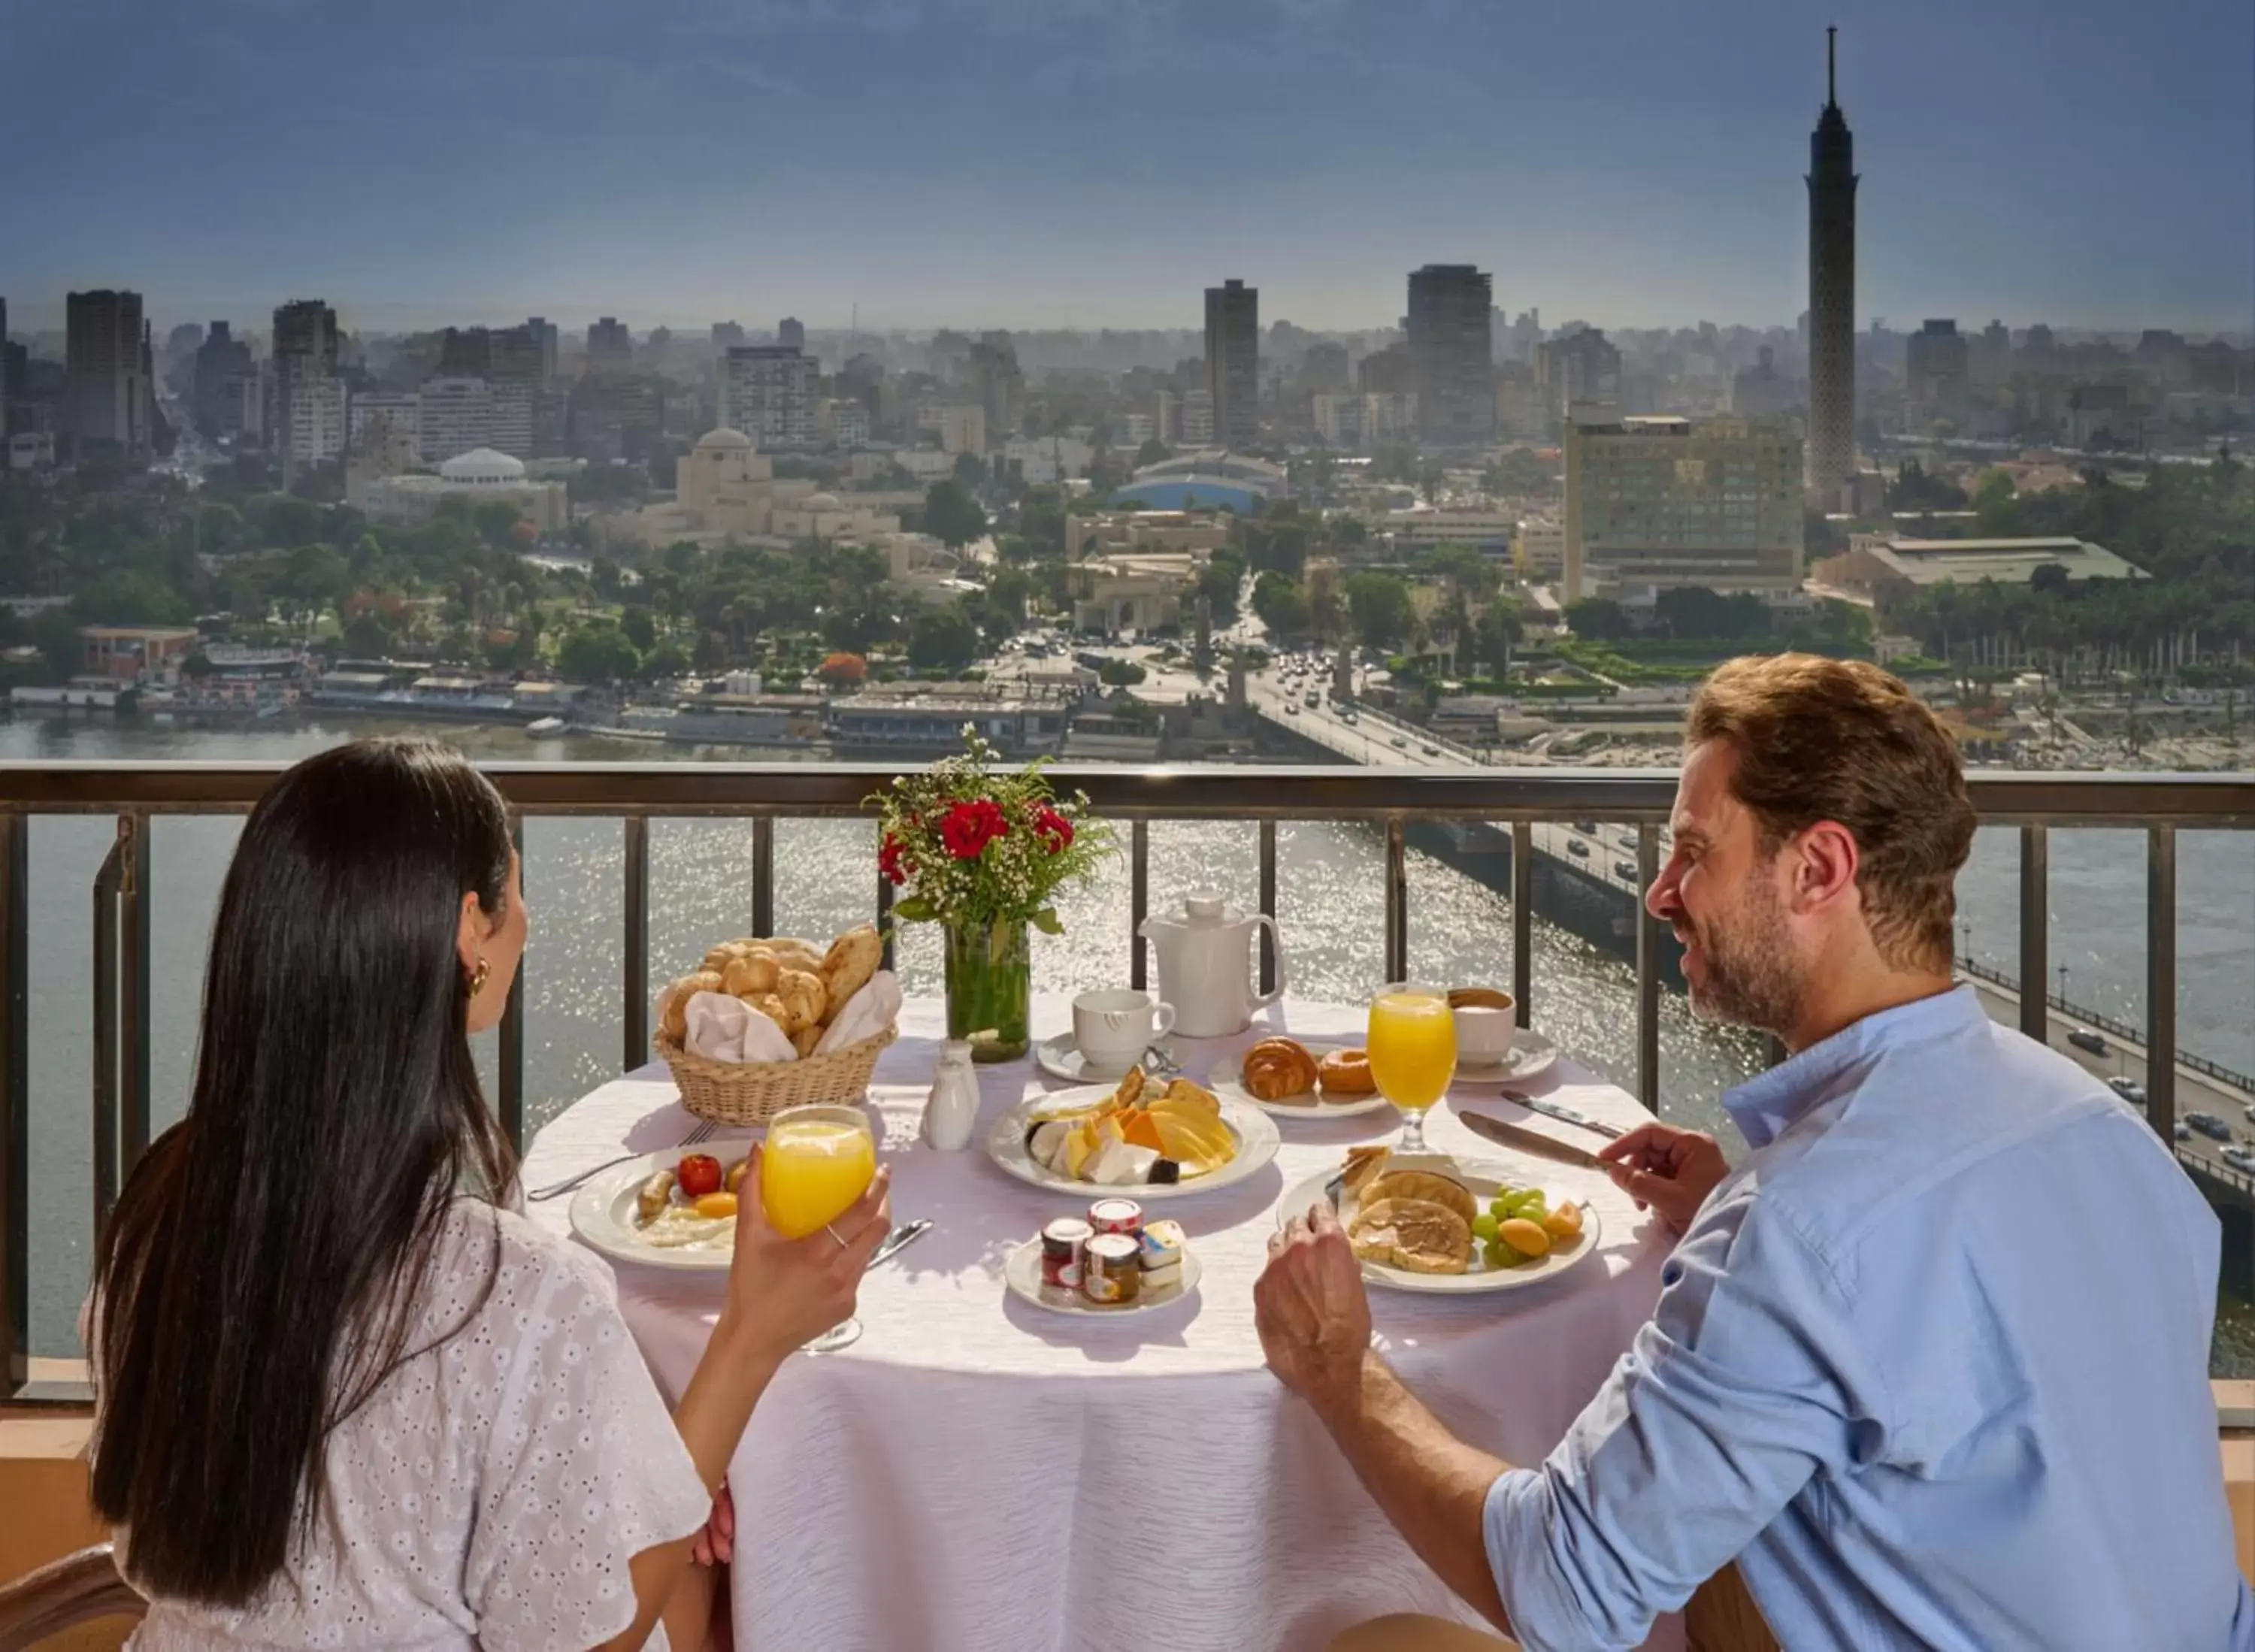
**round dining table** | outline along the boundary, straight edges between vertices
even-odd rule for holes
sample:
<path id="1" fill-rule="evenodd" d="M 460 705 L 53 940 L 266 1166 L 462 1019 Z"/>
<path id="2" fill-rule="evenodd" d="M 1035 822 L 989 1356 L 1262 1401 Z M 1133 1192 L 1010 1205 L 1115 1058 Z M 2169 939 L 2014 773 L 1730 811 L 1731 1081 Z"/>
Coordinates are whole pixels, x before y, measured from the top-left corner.
<path id="1" fill-rule="evenodd" d="M 842 1352 L 789 1360 L 761 1400 L 729 1471 L 737 1522 L 731 1590 L 737 1646 L 752 1652 L 1312 1652 L 1353 1622 L 1405 1610 L 1478 1621 L 1396 1535 L 1310 1412 L 1264 1367 L 1252 1297 L 1287 1190 L 1339 1164 L 1346 1147 L 1399 1134 L 1391 1108 L 1342 1119 L 1286 1119 L 1274 1163 L 1240 1184 L 1147 1206 L 1182 1223 L 1204 1275 L 1195 1292 L 1145 1312 L 1099 1320 L 1036 1307 L 1006 1290 L 1004 1258 L 1054 1216 L 1082 1213 L 1089 1199 L 1013 1180 L 984 1150 L 996 1116 L 1029 1096 L 1063 1087 L 1027 1058 L 981 1067 L 980 1121 L 968 1149 L 940 1152 L 921 1142 L 917 1126 L 945 1034 L 941 1002 L 911 999 L 868 1092 L 882 1162 L 892 1166 L 895 1224 L 928 1217 L 933 1228 L 868 1275 L 858 1297 L 862 1335 Z M 1603 1224 L 1594 1253 L 1554 1276 L 1499 1292 L 1451 1297 L 1372 1290 L 1376 1346 L 1457 1435 L 1518 1465 L 1540 1463 L 1605 1378 L 1654 1305 L 1668 1236 L 1597 1171 L 1521 1156 L 1472 1134 L 1457 1114 L 1471 1108 L 1589 1147 L 1597 1138 L 1485 1090 L 1458 1086 L 1425 1121 L 1432 1149 L 1512 1164 L 1528 1179 L 1587 1201 Z M 524 1185 L 537 1188 L 620 1155 L 676 1147 L 696 1128 L 661 1064 L 602 1084 L 541 1129 L 526 1158 Z M 621 1308 L 664 1394 L 678 1396 L 706 1346 L 724 1276 L 615 1264 Z M 1235 1039 L 1173 1040 L 1174 1057 L 1194 1079 L 1268 1033 L 1360 1043 L 1362 1009 L 1286 1000 Z M 1523 1088 L 1624 1128 L 1649 1116 L 1627 1093 L 1563 1059 Z M 1069 1000 L 1036 995 L 1036 1037 L 1070 1028 Z M 570 1198 L 530 1206 L 536 1220 L 568 1235 Z M 1669 1617 L 1647 1645 L 1681 1648 L 1681 1623 Z"/>

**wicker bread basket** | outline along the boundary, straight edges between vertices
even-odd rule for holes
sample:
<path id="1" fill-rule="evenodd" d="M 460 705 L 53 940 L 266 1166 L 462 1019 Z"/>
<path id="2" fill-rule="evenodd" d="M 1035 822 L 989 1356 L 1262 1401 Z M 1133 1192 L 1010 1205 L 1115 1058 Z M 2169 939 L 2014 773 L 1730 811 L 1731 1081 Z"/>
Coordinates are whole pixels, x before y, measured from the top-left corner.
<path id="1" fill-rule="evenodd" d="M 889 1027 L 877 1035 L 841 1048 L 789 1062 L 740 1064 L 715 1061 L 692 1053 L 660 1035 L 655 1046 L 671 1071 L 685 1108 L 704 1120 L 731 1127 L 762 1126 L 787 1108 L 812 1104 L 858 1104 L 864 1100 L 878 1056 L 897 1038 L 897 1027 Z"/>

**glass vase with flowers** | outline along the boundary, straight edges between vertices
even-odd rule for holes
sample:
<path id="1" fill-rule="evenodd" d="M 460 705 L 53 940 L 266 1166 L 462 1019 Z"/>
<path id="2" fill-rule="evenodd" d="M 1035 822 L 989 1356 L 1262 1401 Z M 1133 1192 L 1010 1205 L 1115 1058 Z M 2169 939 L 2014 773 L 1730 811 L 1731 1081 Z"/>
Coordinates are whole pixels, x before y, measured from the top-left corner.
<path id="1" fill-rule="evenodd" d="M 872 800 L 880 812 L 880 872 L 898 891 L 891 910 L 897 921 L 938 923 L 944 927 L 949 1037 L 971 1040 L 975 1060 L 1011 1060 L 1029 1046 L 1030 927 L 1055 936 L 1063 932 L 1053 898 L 1066 883 L 1088 880 L 1115 846 L 1110 827 L 1091 817 L 1085 795 L 1060 796 L 1050 784 L 1039 759 L 1014 772 L 995 770 L 994 748 L 968 725 L 964 754 L 940 760 L 921 773 L 898 777 Z"/>

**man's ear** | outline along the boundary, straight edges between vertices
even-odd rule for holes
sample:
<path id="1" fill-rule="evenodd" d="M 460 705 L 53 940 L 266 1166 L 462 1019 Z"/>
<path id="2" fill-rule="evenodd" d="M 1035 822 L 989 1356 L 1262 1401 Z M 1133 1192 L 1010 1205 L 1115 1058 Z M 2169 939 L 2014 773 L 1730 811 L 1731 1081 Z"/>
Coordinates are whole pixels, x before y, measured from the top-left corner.
<path id="1" fill-rule="evenodd" d="M 1788 903 L 1795 912 L 1814 912 L 1854 891 L 1860 858 L 1852 833 L 1836 822 L 1825 820 L 1807 828 L 1797 837 L 1793 859 L 1793 883 Z"/>

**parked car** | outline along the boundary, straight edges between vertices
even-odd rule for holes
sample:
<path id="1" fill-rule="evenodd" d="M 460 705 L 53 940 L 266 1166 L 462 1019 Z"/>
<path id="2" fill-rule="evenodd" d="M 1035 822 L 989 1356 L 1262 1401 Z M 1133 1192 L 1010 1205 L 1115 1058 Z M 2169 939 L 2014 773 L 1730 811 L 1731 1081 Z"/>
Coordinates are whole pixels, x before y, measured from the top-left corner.
<path id="1" fill-rule="evenodd" d="M 2115 1075 L 2107 1080 L 2109 1086 L 2119 1096 L 2134 1106 L 2142 1107 L 2146 1105 L 2147 1098 L 2146 1091 L 2140 1084 L 2125 1075 Z M 2251 1118 L 2255 1118 L 2255 1104 L 2250 1104 L 2249 1112 Z"/>
<path id="2" fill-rule="evenodd" d="M 2232 1140 L 2230 1129 L 2224 1121 L 2212 1114 L 2198 1111 L 2185 1114 L 2183 1121 L 2195 1130 L 2217 1141 L 2228 1142 Z"/>
<path id="3" fill-rule="evenodd" d="M 2255 1152 L 2244 1146 L 2234 1145 L 2223 1148 L 2220 1155 L 2227 1163 L 2244 1172 L 2255 1175 Z"/>
<path id="4" fill-rule="evenodd" d="M 2101 1033 L 2088 1029 L 2077 1028 L 2070 1030 L 2067 1036 L 2069 1043 L 2076 1047 L 2093 1055 L 2104 1055 L 2110 1052 L 2110 1047 Z"/>
<path id="5" fill-rule="evenodd" d="M 1633 883 L 1640 875 L 1635 862 L 1626 860 L 1617 860 L 1612 866 L 1616 876 Z"/>
<path id="6" fill-rule="evenodd" d="M 1406 749 L 1408 745 L 1407 738 L 1398 735 L 1392 738 L 1389 743 L 1394 749 Z"/>
<path id="7" fill-rule="evenodd" d="M 1422 754 L 1428 757 L 1438 757 L 1441 754 L 1438 748 L 1430 744 L 1421 746 Z"/>
<path id="8" fill-rule="evenodd" d="M 1577 858 L 1586 859 L 1590 857 L 1590 849 L 1588 844 L 1577 838 L 1569 838 L 1567 847 L 1570 854 Z"/>

